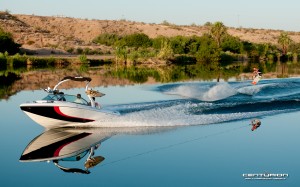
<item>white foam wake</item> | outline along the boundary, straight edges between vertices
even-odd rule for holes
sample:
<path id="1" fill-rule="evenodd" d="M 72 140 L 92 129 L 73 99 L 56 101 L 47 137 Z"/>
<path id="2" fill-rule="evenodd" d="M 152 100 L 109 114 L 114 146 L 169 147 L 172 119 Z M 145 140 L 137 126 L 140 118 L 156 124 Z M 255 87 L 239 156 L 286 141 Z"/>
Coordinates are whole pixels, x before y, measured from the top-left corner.
<path id="1" fill-rule="evenodd" d="M 220 123 L 234 120 L 245 119 L 256 117 L 264 115 L 269 115 L 284 112 L 279 110 L 275 111 L 247 112 L 241 113 L 241 112 L 225 114 L 203 114 L 199 115 L 195 114 L 192 114 L 188 111 L 193 107 L 199 107 L 201 104 L 195 104 L 188 103 L 176 105 L 169 107 L 152 109 L 129 113 L 121 116 L 117 116 L 104 118 L 98 121 L 77 125 L 75 126 L 88 127 L 172 127 L 179 126 L 202 125 Z"/>
<path id="2" fill-rule="evenodd" d="M 181 85 L 177 87 L 165 92 L 167 94 L 177 95 L 190 98 L 194 98 L 203 101 L 214 101 L 221 100 L 234 95 L 237 93 L 236 89 L 232 88 L 227 82 L 221 82 L 223 83 L 218 83 L 212 87 L 205 86 L 201 85 Z"/>
<path id="3" fill-rule="evenodd" d="M 237 89 L 237 92 L 243 94 L 250 95 L 254 95 L 261 91 L 264 88 L 268 86 L 272 86 L 272 84 L 265 84 L 261 85 L 255 85 L 247 86 L 240 88 Z"/>
<path id="4" fill-rule="evenodd" d="M 231 87 L 228 83 L 219 83 L 211 88 L 206 92 L 204 94 L 202 98 L 203 101 L 214 101 L 224 99 L 234 95 L 237 93 L 235 89 Z"/>

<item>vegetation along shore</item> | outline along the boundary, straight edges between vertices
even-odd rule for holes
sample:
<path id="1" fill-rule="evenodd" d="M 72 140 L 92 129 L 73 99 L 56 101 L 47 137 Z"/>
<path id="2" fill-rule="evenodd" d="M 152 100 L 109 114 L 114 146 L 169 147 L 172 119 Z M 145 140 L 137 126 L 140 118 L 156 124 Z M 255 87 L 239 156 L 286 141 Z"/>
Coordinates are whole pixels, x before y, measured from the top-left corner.
<path id="1" fill-rule="evenodd" d="M 175 25 L 165 21 L 160 24 L 153 24 L 136 22 L 125 20 L 114 21 L 110 20 L 98 20 L 78 19 L 60 16 L 54 16 L 50 17 L 30 15 L 13 15 L 7 12 L 0 12 L 0 69 L 3 74 L 7 74 L 8 69 L 26 66 L 42 68 L 51 65 L 57 65 L 84 64 L 81 68 L 85 67 L 103 65 L 110 65 L 122 67 L 138 67 L 142 66 L 148 68 L 164 66 L 181 66 L 194 65 L 204 67 L 211 71 L 227 68 L 237 67 L 241 63 L 247 61 L 254 62 L 244 71 L 250 71 L 251 66 L 263 66 L 259 62 L 298 62 L 298 57 L 300 53 L 300 33 L 277 30 L 273 30 L 238 28 L 228 28 L 221 22 L 212 23 L 208 22 L 201 26 L 193 24 L 189 25 Z"/>

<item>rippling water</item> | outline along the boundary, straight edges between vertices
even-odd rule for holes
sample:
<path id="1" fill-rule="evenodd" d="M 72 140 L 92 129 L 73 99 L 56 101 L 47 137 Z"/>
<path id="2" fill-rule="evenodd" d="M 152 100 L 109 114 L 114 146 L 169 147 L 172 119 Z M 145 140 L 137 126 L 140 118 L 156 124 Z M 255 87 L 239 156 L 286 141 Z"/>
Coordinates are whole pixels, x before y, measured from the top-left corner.
<path id="1" fill-rule="evenodd" d="M 120 87 L 100 87 L 96 88 L 107 95 L 99 100 L 103 107 L 119 111 L 121 115 L 82 125 L 74 124 L 77 128 L 58 129 L 63 135 L 81 134 L 90 135 L 92 142 L 84 141 L 87 145 L 98 143 L 102 145 L 94 152 L 106 159 L 91 170 L 90 176 L 63 172 L 51 163 L 41 162 L 24 163 L 19 161 L 24 149 L 40 138 L 50 140 L 35 144 L 44 148 L 38 151 L 48 150 L 47 155 L 54 145 L 48 143 L 56 140 L 52 136 L 56 130 L 47 131 L 27 117 L 19 108 L 20 104 L 27 101 L 43 98 L 45 93 L 39 90 L 31 91 L 22 91 L 6 100 L 0 101 L 2 134 L 0 138 L 2 153 L 0 157 L 4 171 L 2 183 L 6 186 L 85 186 L 89 185 L 116 186 L 296 186 L 300 183 L 299 160 L 300 153 L 298 149 L 299 135 L 300 78 L 290 78 L 286 79 L 273 79 L 260 81 L 258 85 L 252 86 L 250 81 L 238 82 L 187 82 L 147 85 L 140 85 Z M 282 181 L 270 180 L 258 180 L 248 181 L 244 179 L 243 175 L 252 173 L 285 173 L 289 175 L 287 179 Z M 84 158 L 83 160 L 59 162 L 66 166 L 83 168 Z M 260 119 L 263 123 L 257 130 L 251 131 L 250 121 L 255 118 Z M 72 94 L 81 93 L 82 89 L 71 89 L 62 91 Z"/>
<path id="2" fill-rule="evenodd" d="M 264 116 L 290 112 L 299 110 L 300 102 L 300 79 L 290 78 L 292 79 L 278 79 L 261 81 L 259 85 L 252 85 L 248 82 L 202 82 L 180 83 L 160 85 L 152 87 L 152 91 L 160 93 L 167 96 L 172 96 L 176 95 L 178 99 L 174 99 L 159 101 L 134 103 L 128 104 L 109 106 L 106 108 L 119 111 L 122 115 L 87 124 L 83 126 L 111 127 L 152 126 L 178 126 L 201 125 L 225 122 L 234 120 L 255 118 Z"/>

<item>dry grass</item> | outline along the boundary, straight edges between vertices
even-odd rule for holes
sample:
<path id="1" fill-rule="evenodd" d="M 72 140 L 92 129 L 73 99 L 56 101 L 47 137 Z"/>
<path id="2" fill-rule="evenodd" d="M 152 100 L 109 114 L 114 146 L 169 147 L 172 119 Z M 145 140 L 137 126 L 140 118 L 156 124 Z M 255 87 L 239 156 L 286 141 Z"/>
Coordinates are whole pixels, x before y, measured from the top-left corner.
<path id="1" fill-rule="evenodd" d="M 92 40 L 101 33 L 116 33 L 120 35 L 130 34 L 138 32 L 140 33 L 144 33 L 151 38 L 154 38 L 160 35 L 165 36 L 175 36 L 179 35 L 190 36 L 195 35 L 200 36 L 209 31 L 209 28 L 205 26 L 190 25 L 182 26 L 171 24 L 172 25 L 160 24 L 149 24 L 141 22 L 136 22 L 124 20 L 98 20 L 78 19 L 66 17 L 52 17 L 28 15 L 9 15 L 4 12 L 0 12 L 0 26 L 7 31 L 13 34 L 15 41 L 23 45 L 22 48 L 33 49 L 37 49 L 51 46 L 57 49 L 64 50 L 68 48 L 76 48 L 84 46 L 90 46 L 94 48 L 103 48 L 103 46 L 96 46 L 92 44 Z M 280 34 L 281 30 L 273 30 L 246 28 L 233 28 L 228 28 L 228 33 L 243 40 L 255 43 L 268 43 L 277 44 L 277 38 Z M 294 42 L 300 42 L 300 32 L 289 32 L 289 35 Z"/>

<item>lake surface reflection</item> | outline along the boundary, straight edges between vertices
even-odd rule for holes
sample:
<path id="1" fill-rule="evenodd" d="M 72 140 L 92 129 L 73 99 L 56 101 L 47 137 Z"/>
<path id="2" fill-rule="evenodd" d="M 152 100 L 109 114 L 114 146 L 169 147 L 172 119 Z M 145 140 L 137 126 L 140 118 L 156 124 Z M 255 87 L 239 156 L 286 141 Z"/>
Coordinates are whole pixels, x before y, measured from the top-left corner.
<path id="1" fill-rule="evenodd" d="M 72 128 L 46 129 L 29 119 L 20 109 L 19 104 L 42 98 L 46 95 L 43 90 L 21 90 L 7 99 L 0 101 L 2 126 L 0 139 L 2 151 L 1 158 L 4 169 L 2 184 L 6 186 L 54 186 L 82 186 L 92 185 L 115 186 L 295 186 L 300 183 L 299 154 L 297 143 L 300 139 L 299 134 L 300 78 L 288 78 L 286 79 L 265 79 L 255 86 L 251 85 L 251 81 L 209 82 L 202 82 L 198 81 L 144 85 L 110 86 L 100 86 L 94 87 L 107 95 L 98 100 L 104 107 L 119 111 L 122 115 L 107 121 L 97 122 Z M 288 174 L 286 180 L 246 180 L 242 175 L 251 173 Z M 260 119 L 262 124 L 257 130 L 251 131 L 250 121 L 255 118 Z M 61 89 L 66 93 L 74 94 L 83 92 L 82 88 L 70 88 Z"/>
<path id="2" fill-rule="evenodd" d="M 135 127 L 131 128 L 61 128 L 49 129 L 33 139 L 27 146 L 21 156 L 20 159 L 21 162 L 38 162 L 45 161 L 50 162 L 51 160 L 54 164 L 56 166 L 63 171 L 69 173 L 73 173 L 90 174 L 90 169 L 96 166 L 102 162 L 105 158 L 101 156 L 96 156 L 95 151 L 100 147 L 101 143 L 115 135 L 128 134 L 148 134 L 173 129 L 172 127 Z M 71 162 L 75 162 L 82 161 L 80 160 L 86 156 L 86 159 L 82 167 L 85 169 L 78 168 L 74 168 L 62 166 L 61 163 Z"/>

